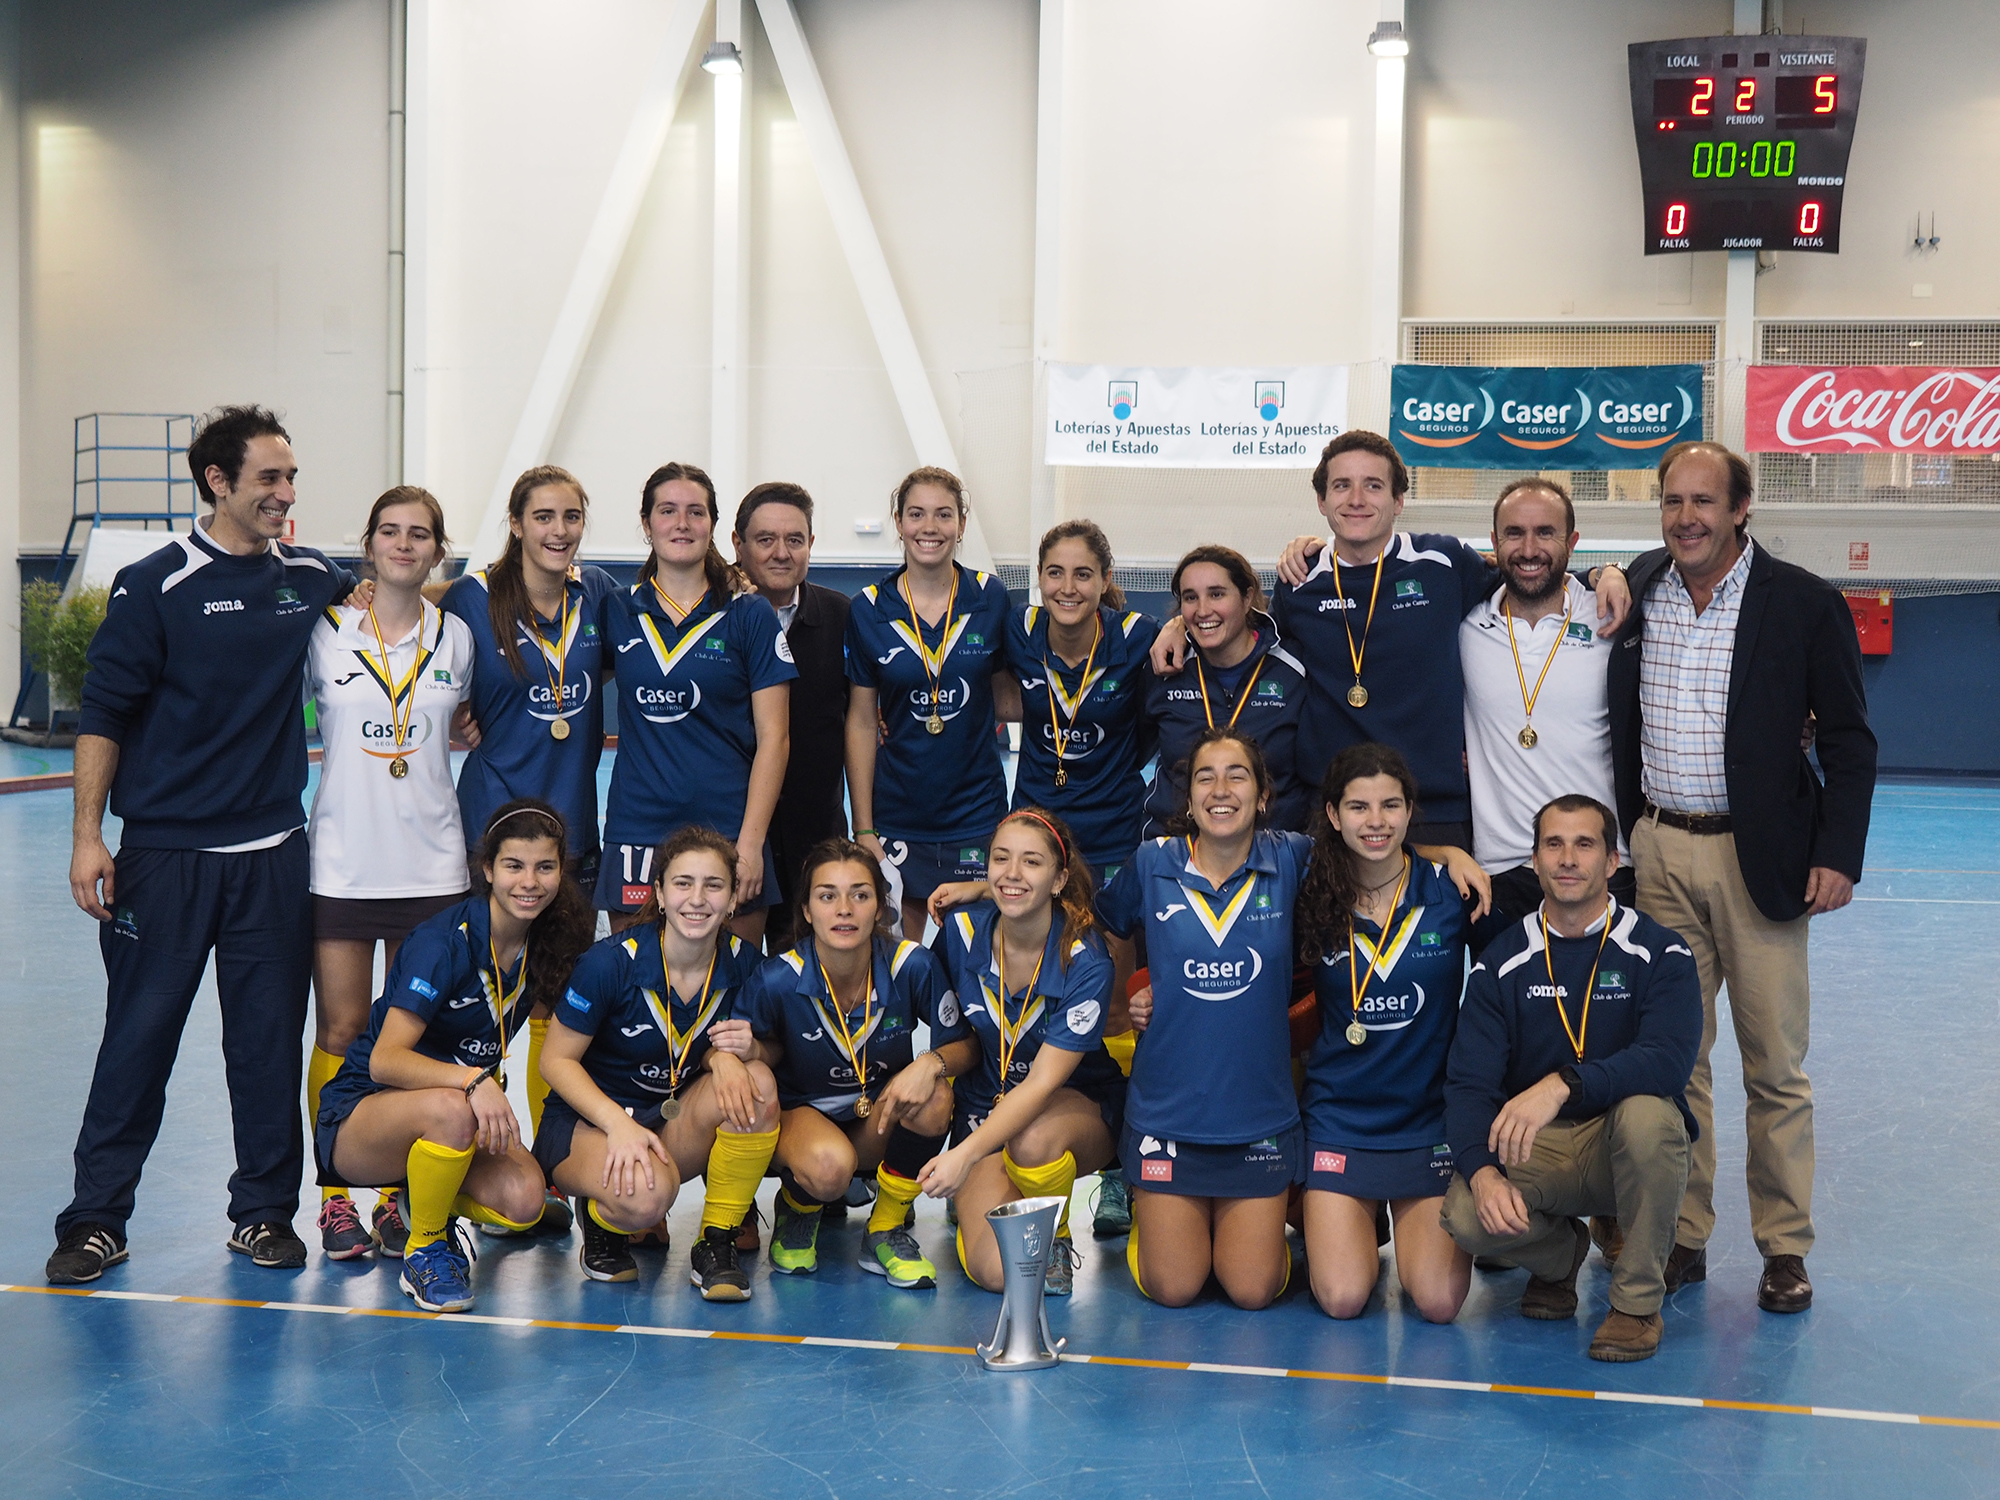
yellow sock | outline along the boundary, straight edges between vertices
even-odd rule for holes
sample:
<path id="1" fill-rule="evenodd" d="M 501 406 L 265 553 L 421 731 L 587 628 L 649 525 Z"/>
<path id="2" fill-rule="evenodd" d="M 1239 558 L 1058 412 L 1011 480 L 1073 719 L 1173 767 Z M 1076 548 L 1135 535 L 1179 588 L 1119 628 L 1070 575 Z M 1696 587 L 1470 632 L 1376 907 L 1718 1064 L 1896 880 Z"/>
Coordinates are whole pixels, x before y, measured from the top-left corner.
<path id="1" fill-rule="evenodd" d="M 1140 1277 L 1138 1249 L 1138 1234 L 1136 1220 L 1128 1236 L 1127 1262 L 1135 1287 L 1150 1300 L 1150 1294 L 1146 1292 Z"/>
<path id="2" fill-rule="evenodd" d="M 610 1224 L 600 1212 L 597 1200 L 593 1198 L 586 1201 L 586 1211 L 594 1222 L 609 1232 L 620 1235 L 626 1235 L 628 1231 L 618 1226 Z"/>
<path id="3" fill-rule="evenodd" d="M 410 1230 L 407 1249 L 416 1251 L 442 1239 L 448 1219 L 474 1157 L 474 1147 L 455 1150 L 421 1137 L 412 1145 L 407 1158 L 407 1219 Z"/>
<path id="4" fill-rule="evenodd" d="M 1069 1216 L 1070 1200 L 1077 1174 L 1077 1164 L 1073 1154 L 1066 1151 L 1054 1162 L 1042 1166 L 1026 1167 L 1019 1165 L 1004 1148 L 1002 1158 L 1007 1176 L 1024 1197 L 1054 1196 L 1061 1199 L 1062 1207 L 1057 1220 L 1058 1237 L 1069 1234 Z"/>
<path id="5" fill-rule="evenodd" d="M 519 1231 L 530 1228 L 541 1219 L 539 1213 L 529 1221 L 516 1221 L 501 1215 L 498 1211 L 476 1201 L 461 1191 L 453 1200 L 451 1211 L 454 1215 L 477 1222 Z"/>
<path id="6" fill-rule="evenodd" d="M 530 1036 L 526 1088 L 532 1130 L 538 1134 L 546 1099 L 551 1089 L 541 1074 L 540 1059 L 550 1022 L 549 1017 L 531 1017 L 528 1026 Z"/>
<path id="7" fill-rule="evenodd" d="M 780 1194 L 785 1203 L 799 1214 L 812 1214 L 820 1212 L 823 1205 L 816 1202 L 802 1201 L 787 1187 L 781 1187 Z"/>
<path id="8" fill-rule="evenodd" d="M 967 1258 L 963 1223 L 957 1226 L 955 1239 L 957 1254 L 961 1267 L 968 1279 L 972 1279 Z"/>
<path id="9" fill-rule="evenodd" d="M 315 1046 L 311 1050 L 306 1077 L 307 1105 L 307 1135 L 309 1139 L 316 1127 L 323 1087 L 339 1071 L 344 1059 Z M 322 1201 L 336 1197 L 349 1197 L 348 1189 L 339 1187 L 324 1187 L 322 1191 Z"/>
<path id="10" fill-rule="evenodd" d="M 1102 1040 L 1103 1046 L 1125 1075 L 1130 1076 L 1139 1033 L 1129 1030 L 1122 1033 L 1104 1036 Z"/>
<path id="11" fill-rule="evenodd" d="M 910 1206 L 919 1192 L 919 1185 L 915 1180 L 891 1171 L 885 1164 L 876 1171 L 877 1198 L 867 1226 L 867 1233 L 871 1234 L 901 1227 Z"/>
<path id="12" fill-rule="evenodd" d="M 740 1133 L 720 1129 L 713 1140 L 704 1175 L 705 1197 L 700 1228 L 719 1226 L 734 1230 L 748 1213 L 775 1148 L 778 1132 L 775 1126 L 761 1133 Z"/>

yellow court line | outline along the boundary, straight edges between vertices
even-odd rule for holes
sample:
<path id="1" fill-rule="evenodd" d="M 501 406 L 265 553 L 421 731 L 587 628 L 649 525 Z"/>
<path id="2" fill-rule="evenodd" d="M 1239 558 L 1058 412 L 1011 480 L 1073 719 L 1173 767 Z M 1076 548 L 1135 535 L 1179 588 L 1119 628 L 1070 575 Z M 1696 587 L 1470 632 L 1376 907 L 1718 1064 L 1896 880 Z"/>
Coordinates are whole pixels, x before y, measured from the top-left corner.
<path id="1" fill-rule="evenodd" d="M 1136 1357 L 1063 1353 L 1062 1363 L 1187 1373 L 1324 1381 L 1392 1388 L 1668 1406 L 1840 1420 L 2000 1431 L 2000 1420 L 1708 1398 L 1333 1371 L 1148 1359 Z M 413 1319 L 450 1324 L 667 1337 L 969 1357 L 977 1352 L 971 1347 L 728 1330 L 432 1313 L 411 1309 L 293 1303 L 78 1288 L 0 1284 L 1 1292 L 318 1314 Z"/>

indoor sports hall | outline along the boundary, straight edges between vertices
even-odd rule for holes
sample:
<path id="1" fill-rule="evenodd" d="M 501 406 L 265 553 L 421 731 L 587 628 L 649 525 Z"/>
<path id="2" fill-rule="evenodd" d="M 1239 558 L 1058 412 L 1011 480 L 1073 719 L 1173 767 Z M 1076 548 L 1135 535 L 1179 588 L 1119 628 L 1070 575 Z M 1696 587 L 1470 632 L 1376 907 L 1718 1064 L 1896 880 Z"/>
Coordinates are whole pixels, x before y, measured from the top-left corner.
<path id="1" fill-rule="evenodd" d="M 0 1010 L 10 1037 L 0 1160 L 0 1495 L 625 1496 L 2000 1496 L 2000 1015 L 2000 83 L 2000 9 L 1774 0 L 0 0 L 0 615 L 19 636 L 0 651 Z"/>

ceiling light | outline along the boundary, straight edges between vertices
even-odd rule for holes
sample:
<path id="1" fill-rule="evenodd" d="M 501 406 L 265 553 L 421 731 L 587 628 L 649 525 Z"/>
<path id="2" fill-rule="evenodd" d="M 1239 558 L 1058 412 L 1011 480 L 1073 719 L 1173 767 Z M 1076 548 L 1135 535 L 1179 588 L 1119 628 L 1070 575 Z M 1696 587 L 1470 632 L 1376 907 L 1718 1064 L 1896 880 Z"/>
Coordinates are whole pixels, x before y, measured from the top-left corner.
<path id="1" fill-rule="evenodd" d="M 712 74 L 741 74 L 743 70 L 741 53 L 735 43 L 718 40 L 710 45 L 701 62 L 702 69 Z"/>
<path id="2" fill-rule="evenodd" d="M 1377 58 L 1406 57 L 1410 49 L 1401 21 L 1383 20 L 1378 22 L 1368 39 L 1367 45 L 1369 52 Z"/>

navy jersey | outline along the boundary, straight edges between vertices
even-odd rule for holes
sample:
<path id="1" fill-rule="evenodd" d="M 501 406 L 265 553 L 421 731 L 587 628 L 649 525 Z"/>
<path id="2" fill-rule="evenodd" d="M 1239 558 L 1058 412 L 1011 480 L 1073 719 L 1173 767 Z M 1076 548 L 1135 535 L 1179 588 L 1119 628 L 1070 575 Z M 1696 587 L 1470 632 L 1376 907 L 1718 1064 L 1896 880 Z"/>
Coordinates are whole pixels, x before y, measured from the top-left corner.
<path id="1" fill-rule="evenodd" d="M 1099 609 L 1100 634 L 1093 657 L 1072 669 L 1048 647 L 1048 611 L 1032 605 L 1009 616 L 1006 657 L 1022 688 L 1023 722 L 1013 806 L 1045 806 L 1067 820 L 1086 858 L 1098 871 L 1124 863 L 1142 837 L 1146 789 L 1140 770 L 1152 754 L 1153 725 L 1144 712 L 1151 649 L 1160 627 L 1145 614 Z M 1058 730 L 1064 735 L 1064 786 L 1054 784 L 1058 765 L 1055 741 Z"/>
<path id="2" fill-rule="evenodd" d="M 131 848 L 193 849 L 225 847 L 270 838 L 305 825 L 300 798 L 308 776 L 303 706 L 306 665 L 312 634 L 325 608 L 351 591 L 353 579 L 314 550 L 277 543 L 244 557 L 219 549 L 199 527 L 116 574 L 104 619 L 89 647 L 78 730 L 118 743 L 121 752 L 110 792 L 110 810 L 124 821 L 121 844 Z"/>
<path id="3" fill-rule="evenodd" d="M 926 843 L 985 842 L 1006 810 L 1005 780 L 996 735 L 991 673 L 1004 664 L 1008 601 L 1005 588 L 996 577 L 959 566 L 957 592 L 950 618 L 915 631 L 900 568 L 853 599 L 845 639 L 846 672 L 851 683 L 877 691 L 885 736 L 877 751 L 874 788 L 874 820 L 881 837 Z M 933 703 L 933 679 L 921 652 L 941 656 Z M 926 723 L 934 711 L 945 726 L 940 734 L 927 733 Z"/>
<path id="4" fill-rule="evenodd" d="M 749 1020 L 754 1036 L 784 1049 L 774 1068 L 783 1109 L 809 1105 L 832 1114 L 849 1108 L 865 1083 L 849 1057 L 831 1008 L 812 937 L 808 935 L 798 946 L 763 963 L 740 992 L 736 1018 Z M 928 951 L 916 944 L 877 937 L 873 943 L 873 1007 L 864 1024 L 864 996 L 855 996 L 846 1017 L 848 1035 L 866 1069 L 865 1088 L 872 1095 L 913 1059 L 913 1032 L 919 1021 L 929 1025 L 933 1049 L 970 1034 L 945 974 Z"/>
<path id="5" fill-rule="evenodd" d="M 1463 982 L 1467 928 L 1462 898 L 1441 865 L 1413 858 L 1406 888 L 1385 935 L 1371 920 L 1356 915 L 1354 943 L 1335 947 L 1314 967 L 1321 1031 L 1309 1055 L 1302 1106 L 1310 1142 L 1386 1151 L 1431 1147 L 1445 1140 L 1444 1083 Z M 1352 1045 L 1344 1034 L 1354 1020 L 1351 953 L 1359 954 L 1359 972 L 1366 980 L 1358 1019 L 1368 1034 L 1362 1045 Z"/>
<path id="6" fill-rule="evenodd" d="M 1701 1040 L 1704 1014 L 1696 961 L 1678 934 L 1615 900 L 1581 938 L 1571 940 L 1551 931 L 1545 945 L 1539 907 L 1488 946 L 1471 969 L 1448 1067 L 1446 1090 L 1447 1129 L 1458 1171 L 1468 1179 L 1485 1165 L 1500 1166 L 1487 1141 L 1493 1121 L 1507 1100 L 1567 1065 L 1576 1068 L 1579 1094 L 1558 1111 L 1558 1120 L 1588 1120 L 1633 1094 L 1673 1098 L 1693 1140 L 1699 1132 L 1684 1097 Z M 1584 1058 L 1579 1062 L 1565 1028 L 1582 1031 Z M 1588 989 L 1588 1023 L 1582 1013 Z"/>
<path id="7" fill-rule="evenodd" d="M 1144 844 L 1100 898 L 1099 911 L 1111 931 L 1129 938 L 1143 925 L 1154 1000 L 1153 1020 L 1138 1042 L 1128 1092 L 1127 1121 L 1142 1133 L 1196 1144 L 1235 1144 L 1272 1137 L 1294 1126 L 1300 1117 L 1290 1069 L 1288 1020 L 1293 964 L 1293 909 L 1310 853 L 1310 841 L 1300 834 L 1259 830 L 1244 866 L 1217 888 L 1194 867 L 1187 838 L 1161 838 Z"/>
<path id="8" fill-rule="evenodd" d="M 1464 759 L 1463 689 L 1458 647 L 1458 625 L 1499 580 L 1498 570 L 1453 536 L 1396 533 L 1387 545 L 1377 594 L 1374 564 L 1336 566 L 1333 545 L 1323 548 L 1306 580 L 1295 588 L 1280 581 L 1272 607 L 1288 644 L 1305 665 L 1311 683 L 1296 741 L 1296 775 L 1307 785 L 1316 788 L 1333 756 L 1350 745 L 1375 740 L 1404 753 L 1417 777 L 1424 817 L 1441 821 L 1466 821 L 1470 814 Z M 1370 697 L 1365 707 L 1353 708 L 1346 698 L 1355 681 L 1347 629 L 1363 655 L 1362 683 Z M 1373 624 L 1367 625 L 1371 593 L 1376 593 Z"/>
<path id="9" fill-rule="evenodd" d="M 1122 1083 L 1121 1071 L 1102 1046 L 1105 1009 L 1115 986 L 1115 967 L 1101 938 L 1093 933 L 1070 944 L 1065 954 L 1060 910 L 1052 922 L 1038 973 L 1011 975 L 1004 1003 L 993 951 L 1000 911 L 991 902 L 984 902 L 953 911 L 931 947 L 943 969 L 967 1024 L 980 1043 L 980 1066 L 954 1082 L 962 1104 L 975 1118 L 989 1113 L 1001 1090 L 1001 1008 L 1012 1040 L 1007 1045 L 1007 1088 L 1022 1084 L 1044 1044 L 1084 1055 L 1066 1085 L 1096 1100 L 1114 1094 Z"/>
<path id="10" fill-rule="evenodd" d="M 1176 675 L 1149 680 L 1145 713 L 1156 731 L 1159 762 L 1145 806 L 1147 836 L 1158 836 L 1186 807 L 1185 760 L 1212 720 L 1219 727 L 1234 722 L 1263 752 L 1274 783 L 1268 821 L 1277 828 L 1304 830 L 1317 780 L 1302 785 L 1296 773 L 1296 740 L 1308 694 L 1305 669 L 1267 615 L 1252 615 L 1257 640 L 1248 656 L 1231 668 L 1220 668 L 1202 659 L 1198 650 L 1190 650 L 1185 668 Z"/>
<path id="11" fill-rule="evenodd" d="M 757 593 L 726 600 L 707 593 L 680 625 L 675 625 L 649 583 L 607 594 L 602 602 L 603 633 L 613 655 L 621 703 L 619 746 L 606 804 L 605 843 L 653 845 L 686 823 L 704 823 L 733 839 L 740 831 L 757 739 L 751 698 L 757 690 L 787 685 L 797 674 L 774 608 Z"/>
<path id="12" fill-rule="evenodd" d="M 441 606 L 470 626 L 476 646 L 471 704 L 482 738 L 463 765 L 457 785 L 466 842 L 475 848 L 493 812 L 516 797 L 539 797 L 557 808 L 568 825 L 570 853 L 587 857 L 598 849 L 597 769 L 603 748 L 602 677 L 610 661 L 601 628 L 601 600 L 620 585 L 601 568 L 571 568 L 566 621 L 540 620 L 536 631 L 515 627 L 523 671 L 517 674 L 494 642 L 484 570 L 468 573 L 452 584 Z M 549 726 L 559 718 L 570 726 L 567 738 L 554 739 Z"/>
<path id="13" fill-rule="evenodd" d="M 687 1089 L 711 1049 L 708 1032 L 715 1022 L 732 1019 L 737 995 L 762 961 L 761 955 L 731 932 L 722 934 L 706 989 L 685 997 L 669 988 L 656 926 L 616 934 L 595 944 L 578 962 L 553 1017 L 566 1028 L 592 1038 L 581 1065 L 601 1091 L 620 1107 L 640 1113 Z"/>
<path id="14" fill-rule="evenodd" d="M 350 1044 L 339 1071 L 322 1091 L 321 1112 L 343 1117 L 358 1100 L 384 1088 L 370 1077 L 371 1055 L 390 1009 L 409 1011 L 426 1025 L 414 1050 L 427 1058 L 483 1070 L 502 1056 L 503 1044 L 499 1017 L 505 999 L 505 1037 L 510 1040 L 527 1020 L 531 1008 L 525 993 L 526 946 L 512 967 L 496 977 L 492 961 L 488 897 L 481 895 L 465 900 L 424 921 L 405 939 L 387 976 L 382 994 L 373 1002 L 365 1031 Z"/>

